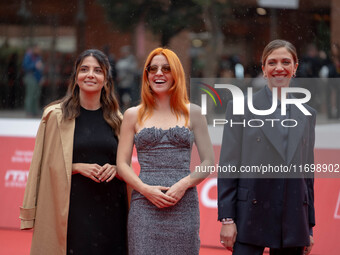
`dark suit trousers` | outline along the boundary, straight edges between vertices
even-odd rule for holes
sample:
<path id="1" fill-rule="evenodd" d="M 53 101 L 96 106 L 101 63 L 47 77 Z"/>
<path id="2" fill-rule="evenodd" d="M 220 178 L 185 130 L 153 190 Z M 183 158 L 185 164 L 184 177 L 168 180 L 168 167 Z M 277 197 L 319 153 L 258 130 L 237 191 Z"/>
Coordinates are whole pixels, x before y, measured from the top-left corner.
<path id="1" fill-rule="evenodd" d="M 262 255 L 265 248 L 266 247 L 263 247 L 237 242 L 234 245 L 234 250 L 232 254 L 235 255 Z M 293 247 L 291 248 L 281 248 L 277 249 L 271 248 L 270 251 L 270 255 L 302 255 L 303 253 L 303 247 Z"/>

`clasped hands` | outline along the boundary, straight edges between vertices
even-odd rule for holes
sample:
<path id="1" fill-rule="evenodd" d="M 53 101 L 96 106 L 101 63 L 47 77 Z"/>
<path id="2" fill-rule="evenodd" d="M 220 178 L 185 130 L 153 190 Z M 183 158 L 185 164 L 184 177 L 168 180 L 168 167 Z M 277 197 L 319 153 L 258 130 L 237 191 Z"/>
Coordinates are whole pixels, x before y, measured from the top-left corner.
<path id="1" fill-rule="evenodd" d="M 74 163 L 73 165 L 72 163 L 72 174 L 76 174 L 78 173 L 84 176 L 89 178 L 98 183 L 106 181 L 107 182 L 111 181 L 116 175 L 117 171 L 117 169 L 115 165 L 106 164 L 103 166 L 97 165 L 99 164 L 78 163 Z"/>
<path id="2" fill-rule="evenodd" d="M 151 202 L 156 206 L 159 208 L 163 208 L 173 206 L 183 197 L 188 187 L 184 184 L 184 182 L 179 181 L 170 187 L 160 186 L 156 186 L 146 185 L 141 193 Z"/>

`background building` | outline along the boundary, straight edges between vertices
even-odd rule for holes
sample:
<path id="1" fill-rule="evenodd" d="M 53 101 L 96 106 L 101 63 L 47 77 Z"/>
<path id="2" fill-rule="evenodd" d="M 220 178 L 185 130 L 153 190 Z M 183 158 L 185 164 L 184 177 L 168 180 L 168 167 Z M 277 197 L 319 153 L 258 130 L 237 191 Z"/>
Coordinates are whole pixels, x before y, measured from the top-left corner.
<path id="1" fill-rule="evenodd" d="M 21 108 L 24 91 L 22 84 L 21 61 L 26 48 L 33 44 L 38 44 L 43 51 L 43 58 L 45 65 L 41 99 L 42 106 L 64 94 L 71 69 L 76 54 L 88 48 L 96 48 L 105 50 L 115 62 L 120 58 L 120 50 L 123 46 L 130 45 L 139 65 L 140 70 L 147 54 L 154 48 L 163 44 L 173 49 L 179 56 L 189 77 L 232 77 L 237 75 L 235 68 L 236 64 L 242 64 L 244 77 L 256 77 L 260 72 L 260 59 L 263 48 L 271 39 L 280 38 L 291 41 L 297 48 L 300 58 L 307 54 L 308 45 L 313 44 L 322 52 L 325 59 L 330 57 L 330 50 L 332 43 L 340 43 L 340 15 L 340 0 L 291 0 L 287 1 L 271 0 L 216 0 L 204 1 L 200 4 L 195 1 L 153 1 L 151 6 L 150 1 L 94 0 L 63 0 L 51 2 L 44 0 L 14 0 L 10 2 L 0 1 L 0 59 L 1 93 L 0 108 Z M 9 96 L 11 88 L 8 82 L 7 68 L 13 52 L 17 53 L 14 96 Z"/>

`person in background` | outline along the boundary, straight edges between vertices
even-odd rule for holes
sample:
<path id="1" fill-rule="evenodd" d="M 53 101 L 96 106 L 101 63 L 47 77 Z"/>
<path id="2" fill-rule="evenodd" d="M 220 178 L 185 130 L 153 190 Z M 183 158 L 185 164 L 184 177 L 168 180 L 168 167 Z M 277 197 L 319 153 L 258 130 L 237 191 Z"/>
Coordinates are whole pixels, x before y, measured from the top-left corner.
<path id="1" fill-rule="evenodd" d="M 35 147 L 22 206 L 20 210 L 21 229 L 29 229 L 34 228 L 31 250 L 31 254 L 80 254 L 84 255 L 89 254 L 127 254 L 127 219 L 128 205 L 126 185 L 117 175 L 116 164 L 116 155 L 121 124 L 122 120 L 117 100 L 114 95 L 114 90 L 108 58 L 101 51 L 94 49 L 89 49 L 80 54 L 76 60 L 66 96 L 62 99 L 50 104 L 44 111 L 37 135 Z"/>
<path id="2" fill-rule="evenodd" d="M 35 44 L 33 47 L 27 50 L 24 57 L 22 65 L 23 71 L 24 71 L 23 82 L 25 86 L 25 93 L 24 106 L 26 113 L 28 117 L 36 117 L 39 113 L 40 88 L 40 80 L 42 79 L 43 69 L 43 64 L 41 56 L 41 52 L 40 48 Z"/>
<path id="3" fill-rule="evenodd" d="M 138 67 L 136 59 L 134 55 L 132 54 L 130 46 L 123 46 L 120 50 L 121 58 L 116 62 L 117 82 L 118 92 L 121 103 L 121 107 L 125 110 L 130 106 L 133 98 L 133 89 L 136 89 L 136 81 L 137 67 Z"/>
<path id="4" fill-rule="evenodd" d="M 226 115 L 226 119 L 237 123 L 247 122 L 250 118 L 264 121 L 266 119 L 298 119 L 298 125 L 289 128 L 281 126 L 279 120 L 273 125 L 267 123 L 261 126 L 225 125 L 220 156 L 220 167 L 234 167 L 239 170 L 239 174 L 231 175 L 227 173 L 219 173 L 218 180 L 218 219 L 221 223 L 220 242 L 226 248 L 233 251 L 233 255 L 262 255 L 265 247 L 269 247 L 271 255 L 295 255 L 310 254 L 313 244 L 312 229 L 315 224 L 314 201 L 314 177 L 303 174 L 289 178 L 279 173 L 271 179 L 254 174 L 250 174 L 240 171 L 241 167 L 250 166 L 309 166 L 314 163 L 315 122 L 316 116 L 315 110 L 307 105 L 303 105 L 312 115 L 304 115 L 296 105 L 287 105 L 286 115 L 281 116 L 281 89 L 289 86 L 292 77 L 294 77 L 298 66 L 298 60 L 295 47 L 291 43 L 284 40 L 274 40 L 265 47 L 262 56 L 262 67 L 263 75 L 267 80 L 268 84 L 253 96 L 253 104 L 255 109 L 264 110 L 270 109 L 273 102 L 273 93 L 278 93 L 278 107 L 271 115 L 254 115 L 245 104 L 245 115 L 233 115 L 233 102 L 228 103 Z"/>
<path id="5" fill-rule="evenodd" d="M 318 48 L 316 44 L 311 43 L 306 46 L 306 53 L 302 57 L 299 64 L 299 68 L 296 74 L 297 78 L 308 78 L 306 79 L 299 79 L 299 85 L 307 89 L 311 92 L 311 100 L 307 103 L 315 109 L 319 111 L 321 106 L 322 100 L 322 91 L 320 82 L 319 77 L 319 73 L 322 66 L 322 60 L 320 57 L 320 53 Z"/>
<path id="6" fill-rule="evenodd" d="M 338 81 L 338 78 L 340 78 L 340 49 L 339 44 L 335 43 L 333 43 L 331 47 L 331 58 L 325 66 L 327 67 L 327 78 L 331 78 L 327 80 L 327 94 L 326 92 L 327 98 L 326 97 L 327 106 L 327 114 L 329 119 L 339 119 L 340 117 L 340 85 Z"/>
<path id="7" fill-rule="evenodd" d="M 15 52 L 10 55 L 7 67 L 7 78 L 9 90 L 8 101 L 8 105 L 10 109 L 14 109 L 15 108 L 18 97 L 17 96 L 18 84 L 17 79 L 18 81 L 18 54 Z"/>
<path id="8" fill-rule="evenodd" d="M 117 75 L 116 66 L 116 62 L 114 54 L 110 53 L 110 47 L 109 45 L 105 45 L 103 48 L 103 52 L 105 53 L 108 58 L 111 68 L 111 73 L 113 81 L 116 86 L 117 83 Z M 117 89 L 116 87 L 115 85 L 115 89 Z"/>

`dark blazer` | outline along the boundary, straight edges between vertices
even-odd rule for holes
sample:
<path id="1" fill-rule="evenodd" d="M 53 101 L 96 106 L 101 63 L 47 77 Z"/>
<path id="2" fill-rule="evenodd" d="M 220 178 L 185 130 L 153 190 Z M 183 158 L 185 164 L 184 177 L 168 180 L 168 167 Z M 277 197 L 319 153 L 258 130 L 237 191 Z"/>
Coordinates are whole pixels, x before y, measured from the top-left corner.
<path id="1" fill-rule="evenodd" d="M 234 218 L 237 226 L 237 241 L 260 246 L 273 248 L 305 246 L 309 245 L 309 236 L 311 228 L 315 225 L 314 204 L 314 178 L 308 178 L 302 173 L 296 173 L 295 178 L 288 178 L 277 173 L 274 178 L 243 178 L 245 173 L 238 173 L 238 179 L 225 173 L 219 173 L 218 184 L 218 219 L 227 218 Z M 247 126 L 226 124 L 224 128 L 220 160 L 220 166 L 235 166 L 238 170 L 242 166 L 257 166 L 261 165 L 281 166 L 296 166 L 297 172 L 299 165 L 314 164 L 315 119 L 316 115 L 315 109 L 304 105 L 313 116 L 306 116 L 293 104 L 290 108 L 290 119 L 295 119 L 299 124 L 295 127 L 288 127 L 287 154 L 285 152 L 282 139 L 276 127 L 271 127 L 271 122 L 267 122 L 261 127 L 248 127 L 247 121 L 251 119 L 270 119 L 276 117 L 270 116 L 258 116 L 250 112 L 245 104 L 245 115 L 232 115 L 232 103 L 229 102 L 226 114 L 226 119 L 241 122 L 245 119 Z M 265 88 L 253 95 L 253 104 L 256 109 L 268 109 L 272 106 Z M 274 125 L 281 125 L 277 121 Z"/>

